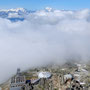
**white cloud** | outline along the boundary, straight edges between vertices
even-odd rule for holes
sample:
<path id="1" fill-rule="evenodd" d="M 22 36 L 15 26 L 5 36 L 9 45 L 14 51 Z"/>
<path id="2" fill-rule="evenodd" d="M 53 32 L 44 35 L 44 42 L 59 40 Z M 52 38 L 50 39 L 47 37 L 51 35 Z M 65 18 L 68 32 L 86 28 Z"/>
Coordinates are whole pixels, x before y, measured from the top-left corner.
<path id="1" fill-rule="evenodd" d="M 26 20 L 13 23 L 8 20 L 4 19 L 0 19 L 0 82 L 2 82 L 6 80 L 14 74 L 16 69 L 19 67 L 24 70 L 31 67 L 46 64 L 52 62 L 59 62 L 60 64 L 64 62 L 68 59 L 75 58 L 75 60 L 78 56 L 80 60 L 89 60 L 90 56 L 90 39 L 89 41 L 90 35 L 90 10 L 86 9 L 85 10 L 77 11 L 70 11 L 56 10 L 52 12 L 38 11 L 35 13 L 31 14 L 26 17 Z"/>

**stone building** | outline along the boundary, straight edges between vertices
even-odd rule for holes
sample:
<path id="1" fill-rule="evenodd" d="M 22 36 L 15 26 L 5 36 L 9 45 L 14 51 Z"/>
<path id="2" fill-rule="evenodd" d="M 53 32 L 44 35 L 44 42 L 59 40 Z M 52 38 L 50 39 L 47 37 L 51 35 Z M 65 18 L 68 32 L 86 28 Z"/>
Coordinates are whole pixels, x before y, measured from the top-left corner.
<path id="1" fill-rule="evenodd" d="M 20 69 L 17 69 L 17 73 L 16 76 L 12 77 L 11 79 L 10 90 L 21 90 L 21 88 L 24 84 L 25 86 L 25 80 L 26 82 L 25 76 L 21 74 Z"/>

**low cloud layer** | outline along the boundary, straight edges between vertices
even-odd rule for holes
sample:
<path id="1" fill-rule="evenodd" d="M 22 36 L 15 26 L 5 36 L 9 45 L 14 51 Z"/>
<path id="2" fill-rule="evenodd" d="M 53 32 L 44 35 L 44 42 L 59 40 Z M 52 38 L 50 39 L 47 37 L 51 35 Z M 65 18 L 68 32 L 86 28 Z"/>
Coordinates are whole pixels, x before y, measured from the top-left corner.
<path id="1" fill-rule="evenodd" d="M 27 15 L 25 20 L 24 21 L 12 22 L 6 19 L 4 19 L 0 18 L 0 83 L 4 82 L 6 80 L 14 74 L 15 74 L 16 69 L 19 67 L 23 70 L 34 66 L 45 65 L 45 64 L 54 62 L 59 63 L 63 63 L 68 60 L 73 59 L 77 59 L 83 61 L 88 61 L 90 58 L 90 10 L 88 9 L 83 9 L 85 10 L 74 11 L 56 10 L 49 12 L 43 11 L 45 10 L 38 11 L 29 15 Z"/>

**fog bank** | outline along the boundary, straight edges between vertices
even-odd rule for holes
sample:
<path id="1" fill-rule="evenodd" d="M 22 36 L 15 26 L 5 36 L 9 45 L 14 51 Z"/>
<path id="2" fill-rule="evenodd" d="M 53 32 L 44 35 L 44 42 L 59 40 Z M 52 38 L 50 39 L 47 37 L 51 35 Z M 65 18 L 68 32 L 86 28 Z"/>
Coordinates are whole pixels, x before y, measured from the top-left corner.
<path id="1" fill-rule="evenodd" d="M 15 74 L 16 70 L 18 67 L 24 70 L 31 67 L 35 66 L 39 66 L 44 65 L 48 63 L 57 62 L 61 64 L 70 59 L 77 59 L 83 61 L 88 61 L 90 58 L 90 14 L 90 10 L 88 9 L 83 9 L 85 10 L 71 11 L 60 10 L 56 10 L 49 12 L 47 12 L 43 10 L 30 14 L 25 17 L 26 18 L 24 21 L 12 22 L 6 19 L 4 19 L 0 18 L 0 83 L 1 83 L 6 80 L 14 74 Z"/>

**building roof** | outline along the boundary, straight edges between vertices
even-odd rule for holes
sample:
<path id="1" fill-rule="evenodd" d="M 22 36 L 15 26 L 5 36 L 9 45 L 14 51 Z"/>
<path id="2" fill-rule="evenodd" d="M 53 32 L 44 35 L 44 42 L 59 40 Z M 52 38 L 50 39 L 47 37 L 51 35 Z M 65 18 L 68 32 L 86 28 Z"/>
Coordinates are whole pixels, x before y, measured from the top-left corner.
<path id="1" fill-rule="evenodd" d="M 38 78 L 50 78 L 51 77 L 51 73 L 49 72 L 41 72 L 38 74 Z"/>
<path id="2" fill-rule="evenodd" d="M 66 74 L 68 75 L 64 75 L 64 78 L 70 79 L 74 77 L 70 74 Z"/>

